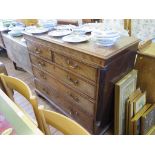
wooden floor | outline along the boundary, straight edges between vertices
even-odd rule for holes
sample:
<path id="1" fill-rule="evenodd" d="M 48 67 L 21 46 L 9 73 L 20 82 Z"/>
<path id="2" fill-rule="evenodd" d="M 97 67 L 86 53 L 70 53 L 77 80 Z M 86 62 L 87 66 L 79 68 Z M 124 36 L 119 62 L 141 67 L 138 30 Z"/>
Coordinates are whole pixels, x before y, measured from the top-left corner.
<path id="1" fill-rule="evenodd" d="M 35 87 L 33 81 L 33 76 L 28 73 L 23 71 L 15 70 L 12 62 L 10 59 L 3 55 L 0 55 L 0 61 L 3 62 L 6 68 L 9 75 L 12 76 L 16 77 L 20 79 L 26 83 L 30 88 L 34 94 L 36 94 L 35 91 Z M 15 94 L 15 100 L 34 120 L 35 118 L 35 117 L 31 106 L 24 97 L 19 94 L 16 91 Z M 47 109 L 54 110 L 54 111 L 57 109 L 53 109 L 49 102 L 43 99 L 44 98 L 39 97 L 36 95 L 38 99 L 39 105 L 45 105 L 43 106 Z M 62 134 L 62 133 L 53 128 L 51 128 L 53 134 L 58 135 L 58 134 Z M 109 131 L 104 134 L 108 135 L 112 133 L 111 132 Z"/>

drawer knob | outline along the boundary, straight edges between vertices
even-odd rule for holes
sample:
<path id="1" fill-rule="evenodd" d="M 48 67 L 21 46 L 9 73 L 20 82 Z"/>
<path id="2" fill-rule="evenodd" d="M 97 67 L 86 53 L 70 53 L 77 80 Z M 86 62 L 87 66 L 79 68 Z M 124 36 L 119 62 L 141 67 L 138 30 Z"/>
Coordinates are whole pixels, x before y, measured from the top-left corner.
<path id="1" fill-rule="evenodd" d="M 67 60 L 67 63 L 70 68 L 75 69 L 79 66 L 78 65 L 77 63 L 74 64 L 69 61 L 71 60 Z"/>
<path id="2" fill-rule="evenodd" d="M 46 65 L 45 64 L 44 62 L 38 62 L 38 65 L 42 67 Z"/>
<path id="3" fill-rule="evenodd" d="M 41 52 L 41 50 L 40 49 L 36 47 L 35 49 L 35 53 L 38 54 L 42 53 Z"/>
<path id="4" fill-rule="evenodd" d="M 69 96 L 74 100 L 77 102 L 79 102 L 79 98 L 71 93 L 69 93 Z"/>
<path id="5" fill-rule="evenodd" d="M 74 80 L 68 75 L 67 74 L 67 79 L 72 83 L 75 85 L 76 85 L 80 82 L 78 80 Z"/>

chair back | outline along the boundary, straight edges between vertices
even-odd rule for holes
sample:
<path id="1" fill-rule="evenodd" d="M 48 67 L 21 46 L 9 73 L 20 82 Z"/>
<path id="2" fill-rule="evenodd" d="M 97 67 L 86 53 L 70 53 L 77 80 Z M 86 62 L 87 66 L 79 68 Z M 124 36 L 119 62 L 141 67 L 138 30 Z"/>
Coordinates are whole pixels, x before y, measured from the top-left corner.
<path id="1" fill-rule="evenodd" d="M 71 119 L 63 115 L 53 111 L 47 110 L 45 110 L 43 106 L 39 106 L 39 111 L 42 122 L 44 129 L 45 134 L 50 135 L 48 134 L 53 134 L 50 132 L 49 125 L 50 125 L 63 133 L 63 134 L 68 135 L 89 135 L 89 132 L 87 131 L 80 125 Z"/>
<path id="2" fill-rule="evenodd" d="M 32 95 L 32 93 L 28 85 L 19 79 L 18 79 L 14 77 L 9 76 L 2 74 L 0 74 L 1 81 L 5 89 L 6 94 L 14 101 L 13 94 L 13 90 L 17 91 L 19 93 L 27 99 L 31 105 L 33 109 L 38 125 L 39 128 L 42 128 L 40 117 L 39 118 L 38 104 L 36 96 Z M 17 105 L 21 108 L 18 104 Z"/>

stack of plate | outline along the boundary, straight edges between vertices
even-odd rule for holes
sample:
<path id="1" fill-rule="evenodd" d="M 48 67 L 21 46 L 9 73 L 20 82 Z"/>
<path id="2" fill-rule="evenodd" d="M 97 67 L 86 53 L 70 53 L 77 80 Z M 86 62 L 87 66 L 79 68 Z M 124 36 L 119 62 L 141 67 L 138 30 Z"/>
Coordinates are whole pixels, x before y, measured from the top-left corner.
<path id="1" fill-rule="evenodd" d="M 39 25 L 40 27 L 47 28 L 50 30 L 52 30 L 56 27 L 57 23 L 57 21 L 55 20 L 40 20 Z"/>
<path id="2" fill-rule="evenodd" d="M 88 27 L 78 26 L 80 27 L 77 27 L 73 28 L 73 32 L 77 33 L 78 34 L 84 34 L 92 32 L 92 31 L 93 30 Z"/>
<path id="3" fill-rule="evenodd" d="M 103 31 L 95 30 L 97 31 L 93 31 L 92 34 L 91 32 L 93 40 L 97 43 L 96 44 L 103 46 L 111 46 L 115 44 L 117 40 L 120 36 L 118 32 L 110 31 Z"/>
<path id="4" fill-rule="evenodd" d="M 23 35 L 22 32 L 23 32 L 25 28 L 21 26 L 17 26 L 9 28 L 10 32 L 9 30 L 8 34 L 14 37 L 18 37 Z"/>

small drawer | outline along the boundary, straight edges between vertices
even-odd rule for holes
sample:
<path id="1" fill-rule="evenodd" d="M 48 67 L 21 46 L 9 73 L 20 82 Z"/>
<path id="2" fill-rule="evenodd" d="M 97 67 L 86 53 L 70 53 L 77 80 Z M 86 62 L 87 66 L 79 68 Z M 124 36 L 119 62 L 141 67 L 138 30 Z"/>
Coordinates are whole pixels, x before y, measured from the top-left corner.
<path id="1" fill-rule="evenodd" d="M 67 57 L 54 53 L 54 61 L 55 63 L 60 65 L 72 71 L 85 77 L 91 80 L 96 82 L 97 80 L 97 68 L 94 68 L 82 63 Z"/>
<path id="2" fill-rule="evenodd" d="M 38 67 L 38 68 L 42 70 L 50 73 L 53 74 L 55 73 L 54 69 L 54 65 L 45 61 L 42 59 L 35 56 L 31 54 L 30 53 L 30 57 L 32 65 L 34 65 Z"/>
<path id="3" fill-rule="evenodd" d="M 30 52 L 32 52 L 38 56 L 48 59 L 52 61 L 53 61 L 53 51 L 48 47 L 38 43 L 31 41 L 27 40 L 26 44 L 27 42 L 27 47 Z"/>
<path id="4" fill-rule="evenodd" d="M 70 73 L 52 64 L 45 61 L 44 60 L 30 54 L 31 61 L 33 65 L 34 65 L 40 69 L 49 73 L 56 77 L 65 83 L 71 86 L 87 95 L 92 98 L 95 99 L 96 95 L 96 86 L 93 85 Z"/>
<path id="5" fill-rule="evenodd" d="M 75 105 L 74 104 L 74 103 L 70 101 L 72 100 L 67 100 L 69 99 L 65 97 L 61 91 L 57 90 L 57 88 L 50 87 L 38 80 L 35 80 L 35 82 L 36 88 L 48 98 L 52 100 L 55 103 L 64 111 L 68 114 L 68 116 L 72 118 L 82 125 L 88 130 L 91 132 L 92 132 L 93 128 L 93 117 L 92 117 L 86 113 L 80 108 Z"/>
<path id="6" fill-rule="evenodd" d="M 33 67 L 34 76 L 38 79 L 44 82 L 45 83 L 46 83 L 51 87 L 58 90 L 58 91 L 62 93 L 62 96 L 64 96 L 64 99 L 71 103 L 71 104 L 76 105 L 80 107 L 81 107 L 81 109 L 87 113 L 92 116 L 94 115 L 94 103 L 89 99 L 84 97 L 85 95 L 83 96 L 69 88 L 62 84 L 57 80 L 51 77 L 45 73 L 36 69 Z"/>

